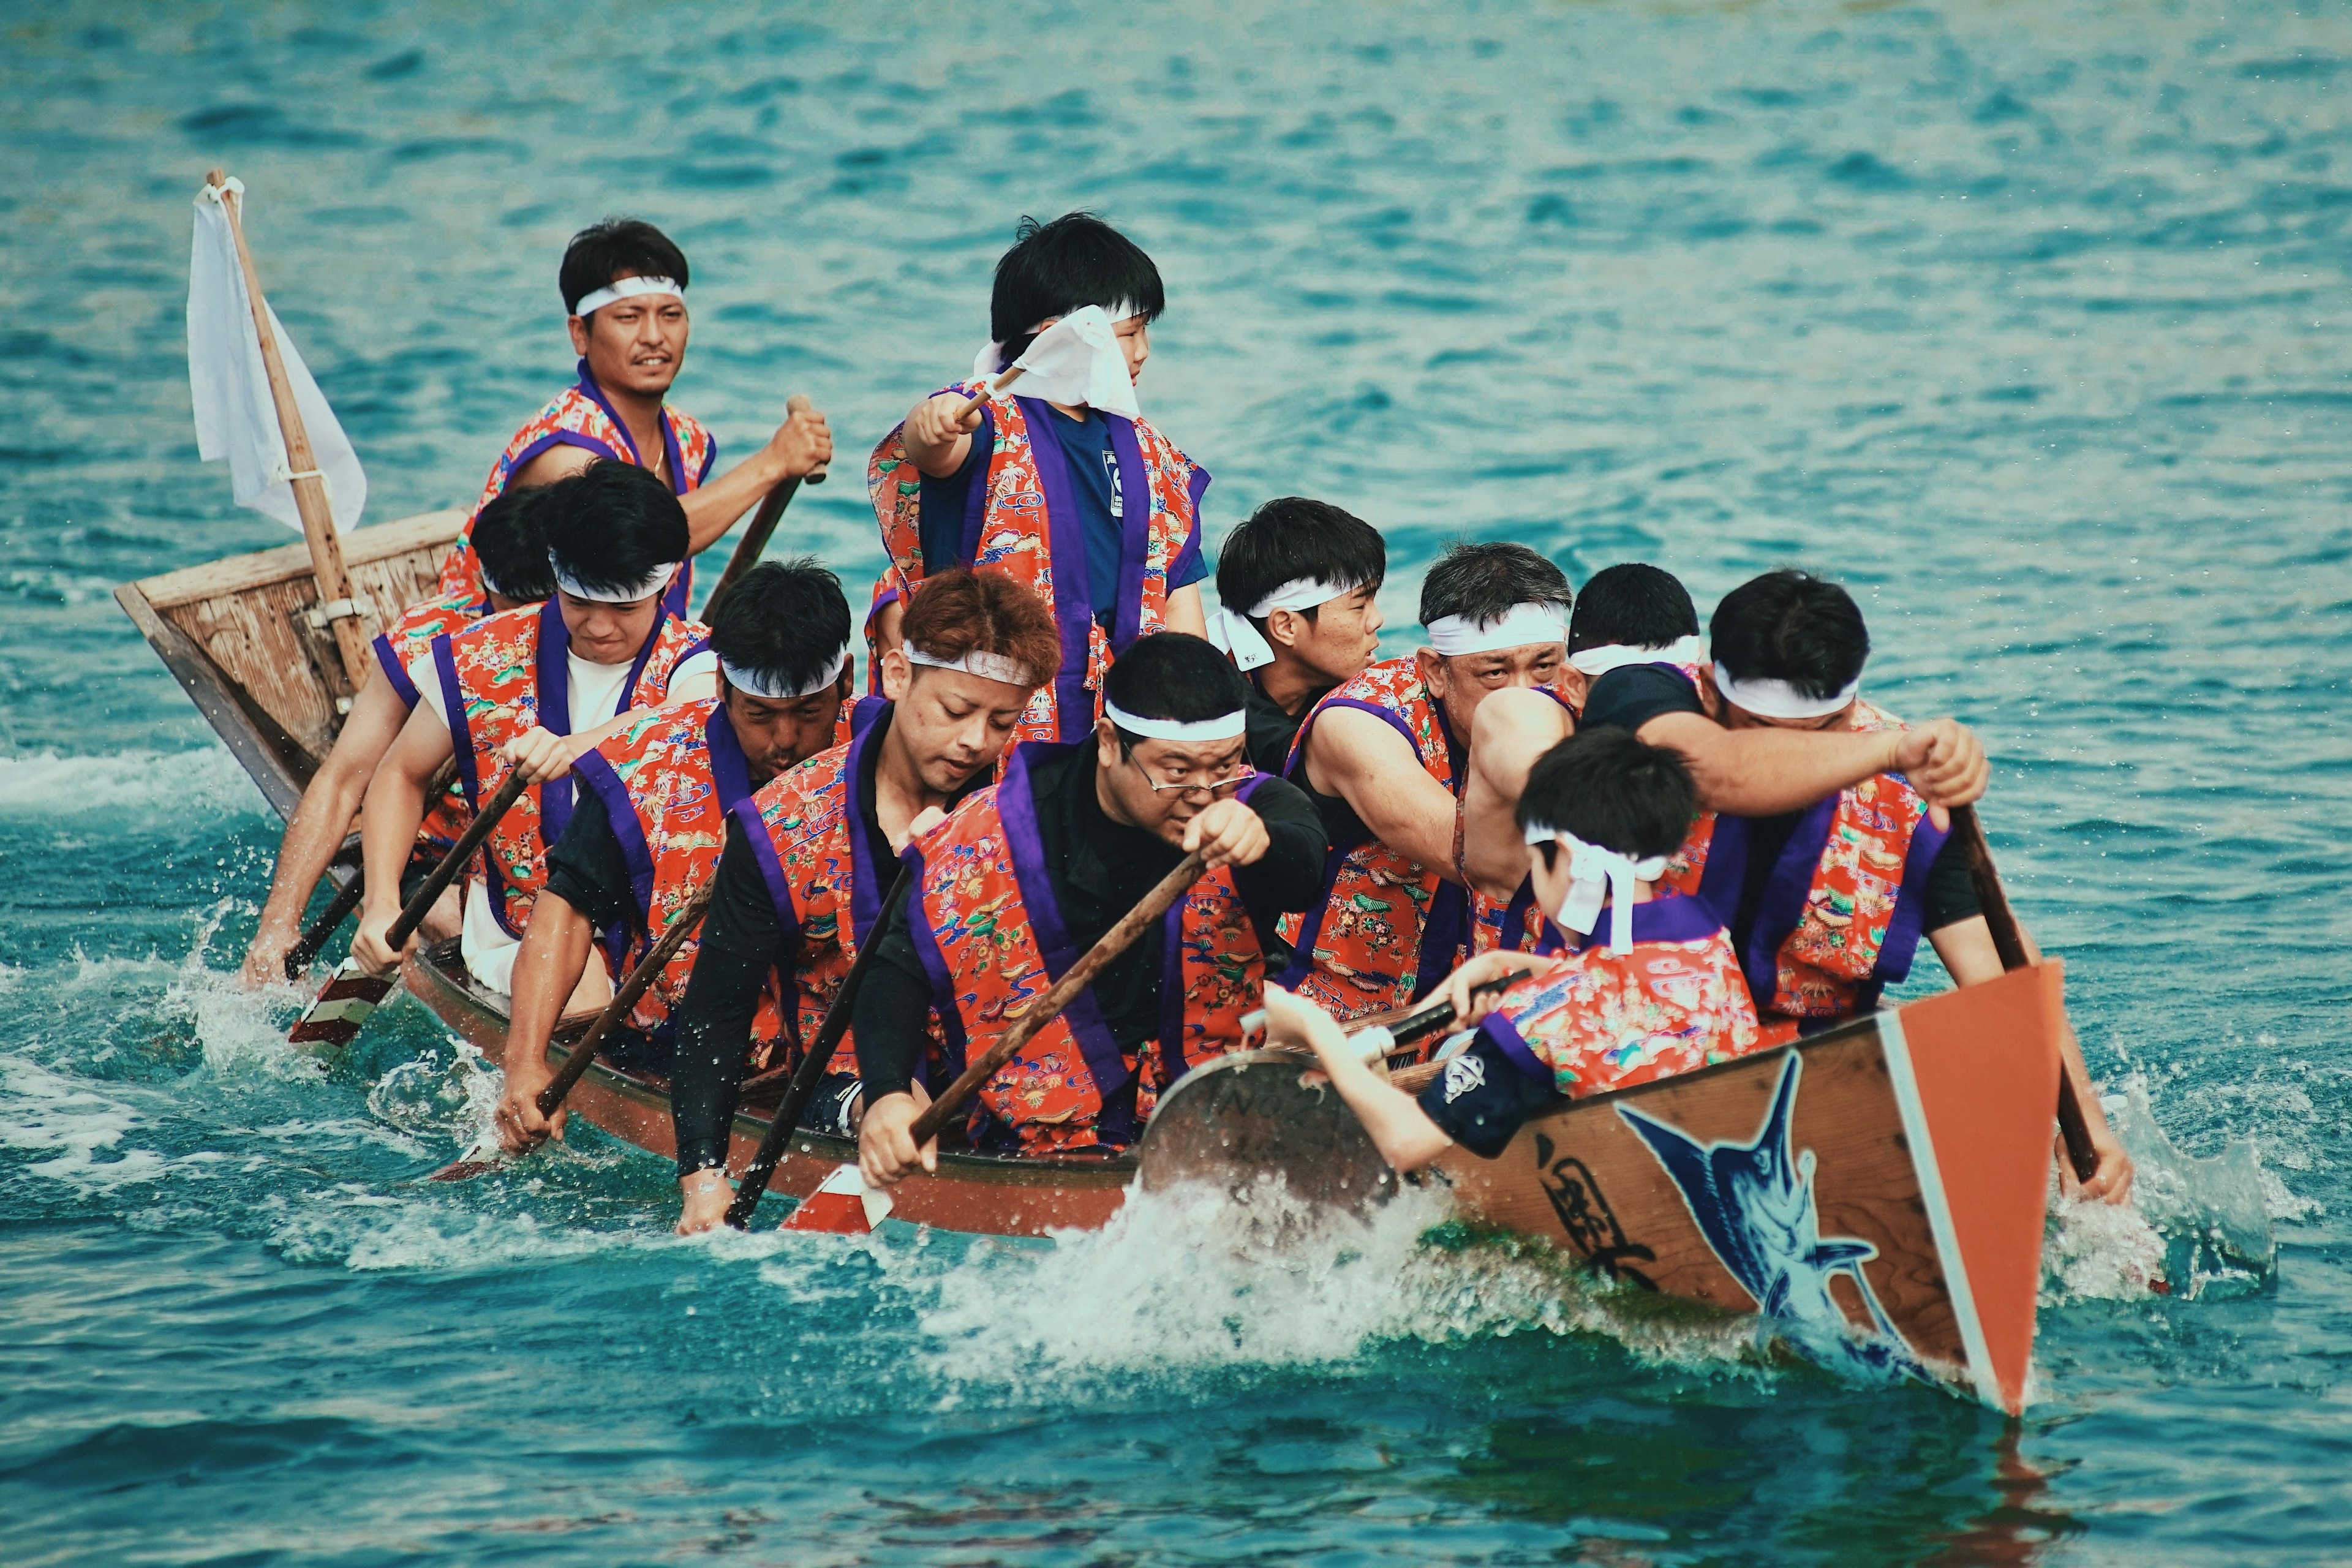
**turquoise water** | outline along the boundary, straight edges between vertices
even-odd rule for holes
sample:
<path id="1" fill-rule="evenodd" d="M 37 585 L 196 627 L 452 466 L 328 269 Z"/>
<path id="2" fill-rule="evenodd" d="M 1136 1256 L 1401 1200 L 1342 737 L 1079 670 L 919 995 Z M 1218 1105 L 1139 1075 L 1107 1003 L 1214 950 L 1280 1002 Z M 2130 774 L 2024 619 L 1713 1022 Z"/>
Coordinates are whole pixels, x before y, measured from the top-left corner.
<path id="1" fill-rule="evenodd" d="M 700 7 L 694 14 L 540 5 L 7 6 L 0 108 L 12 177 L 0 186 L 0 1559 L 11 1563 L 2305 1563 L 2352 1556 L 2352 1280 L 2344 673 L 2352 645 L 2347 244 L 2352 208 L 2352 19 L 2269 5 L 1444 6 L 1257 6 Z M 2144 1241 L 2079 1215 L 2062 1226 L 2042 1319 L 2037 1404 L 2015 1426 L 1933 1392 L 1855 1387 L 1767 1352 L 1743 1325 L 1649 1321 L 1526 1258 L 1419 1246 L 1420 1219 L 1276 1250 L 1170 1208 L 1052 1248 L 893 1234 L 868 1249 L 772 1236 L 676 1242 L 667 1170 L 595 1135 L 517 1177 L 456 1191 L 407 1184 L 465 1140 L 489 1083 L 412 1004 L 381 1014 L 358 1058 L 321 1081 L 275 1043 L 289 1005 L 227 987 L 264 887 L 276 824 L 111 602 L 114 583 L 286 540 L 195 461 L 182 353 L 189 197 L 210 162 L 241 174 L 270 294 L 362 453 L 377 521 L 470 498 L 505 435 L 570 374 L 552 274 L 565 236 L 613 209 L 656 218 L 692 254 L 697 333 L 677 396 L 740 456 L 796 389 L 813 392 L 859 452 L 984 337 L 987 270 L 1020 214 L 1095 205 L 1143 239 L 1170 280 L 1144 405 L 1213 472 L 1213 533 L 1270 494 L 1328 495 L 1389 531 L 1396 624 L 1432 552 L 1457 535 L 1528 540 L 1572 569 L 1645 557 L 1681 571 L 1703 602 L 1769 563 L 1818 563 L 1854 585 L 1878 634 L 1874 696 L 1979 724 L 2000 763 L 1987 815 L 2027 919 L 2062 953 L 2093 1067 L 2194 1154 L 2252 1139 L 2282 1245 L 2275 1279 L 2240 1300 L 2158 1301 L 2128 1285 Z M 862 585 L 878 555 L 848 463 L 785 529 Z"/>

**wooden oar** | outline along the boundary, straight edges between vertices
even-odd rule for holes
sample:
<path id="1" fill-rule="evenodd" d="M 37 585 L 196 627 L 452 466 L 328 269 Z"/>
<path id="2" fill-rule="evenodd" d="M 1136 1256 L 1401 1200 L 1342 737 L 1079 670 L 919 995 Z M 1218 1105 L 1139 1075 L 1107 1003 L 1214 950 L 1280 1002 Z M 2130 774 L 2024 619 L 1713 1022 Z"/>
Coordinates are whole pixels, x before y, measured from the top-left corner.
<path id="1" fill-rule="evenodd" d="M 724 571 L 704 603 L 699 618 L 706 625 L 711 622 L 723 598 L 760 560 L 785 509 L 804 479 L 793 478 L 781 481 L 768 492 Z M 795 394 L 787 399 L 788 415 L 813 411 L 813 401 L 804 395 Z M 821 486 L 827 479 L 827 468 L 822 465 L 805 475 L 805 483 Z"/>
<path id="2" fill-rule="evenodd" d="M 1968 862 L 1982 913 L 2005 972 L 2028 967 L 2032 963 L 2019 926 L 2007 900 L 1985 836 L 1973 805 L 1950 808 L 1951 831 Z M 2097 1172 L 2099 1161 L 2073 1077 L 2062 1060 L 2057 1111 L 2058 1125 L 2078 1180 L 2088 1182 Z"/>
<path id="3" fill-rule="evenodd" d="M 551 1117 L 593 1063 L 604 1039 L 622 1022 L 705 918 L 716 884 L 715 875 L 695 892 L 578 1041 L 549 1083 L 535 1096 L 535 1104 L 541 1117 Z M 494 1137 L 426 1178 L 437 1182 L 467 1181 L 502 1164 Z"/>
<path id="4" fill-rule="evenodd" d="M 1107 964 L 1130 946 L 1183 895 L 1205 870 L 1205 858 L 1198 850 L 1189 855 L 1115 925 L 919 1114 L 908 1132 L 918 1150 L 936 1137 L 980 1089 L 1074 999 Z M 891 1211 L 889 1192 L 866 1188 L 857 1164 L 840 1166 L 786 1222 L 784 1228 L 856 1234 L 869 1230 Z"/>
<path id="5" fill-rule="evenodd" d="M 759 1148 L 740 1180 L 737 1194 L 725 1215 L 726 1224 L 745 1230 L 819 1082 L 824 1077 L 851 1019 L 854 1001 L 869 970 L 882 933 L 908 892 L 912 873 L 902 866 L 887 893 L 869 940 L 859 951 L 804 1057 L 793 1074 Z"/>
<path id="6" fill-rule="evenodd" d="M 348 1044 L 398 983 L 397 965 L 380 975 L 371 973 L 354 958 L 347 956 L 289 1032 L 289 1043 L 319 1049 L 339 1048 Z M 428 914 L 436 901 L 527 786 L 524 775 L 518 770 L 511 772 L 398 916 L 385 936 L 388 948 L 398 953 Z"/>
<path id="7" fill-rule="evenodd" d="M 295 944 L 288 950 L 282 963 L 287 980 L 299 980 L 344 921 L 355 910 L 364 895 L 364 871 L 355 872 L 351 880 L 339 889 L 317 919 L 305 928 Z"/>

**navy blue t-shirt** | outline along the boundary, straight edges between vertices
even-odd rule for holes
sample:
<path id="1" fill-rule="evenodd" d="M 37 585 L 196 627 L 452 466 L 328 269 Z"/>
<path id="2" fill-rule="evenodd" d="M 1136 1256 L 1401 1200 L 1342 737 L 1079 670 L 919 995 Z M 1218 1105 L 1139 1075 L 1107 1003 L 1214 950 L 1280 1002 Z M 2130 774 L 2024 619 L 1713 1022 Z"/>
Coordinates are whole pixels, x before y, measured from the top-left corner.
<path id="1" fill-rule="evenodd" d="M 1097 621 L 1108 629 L 1116 623 L 1123 541 L 1124 501 L 1116 455 L 1106 418 L 1089 408 L 1080 420 L 1050 410 L 1050 425 L 1061 446 L 1072 480 L 1072 495 L 1081 517 L 1087 557 L 1088 591 Z M 945 479 L 921 479 L 919 532 L 927 573 L 967 563 L 963 555 L 963 532 L 971 482 L 983 468 L 989 454 L 975 441 L 960 470 Z M 1168 585 L 1171 591 L 1202 581 L 1206 575 L 1205 563 L 1197 546 L 1197 519 L 1194 540 L 1171 564 Z"/>

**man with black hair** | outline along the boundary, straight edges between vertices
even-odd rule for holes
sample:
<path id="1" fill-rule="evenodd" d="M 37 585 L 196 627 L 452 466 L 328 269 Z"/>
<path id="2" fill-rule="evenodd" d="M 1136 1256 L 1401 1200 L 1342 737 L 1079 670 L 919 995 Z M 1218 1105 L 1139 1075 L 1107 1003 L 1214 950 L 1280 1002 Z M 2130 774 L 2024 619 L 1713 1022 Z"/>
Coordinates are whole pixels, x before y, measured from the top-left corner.
<path id="1" fill-rule="evenodd" d="M 399 870 L 423 815 L 428 782 L 453 757 L 469 812 L 478 810 L 511 769 L 537 786 L 524 791 L 490 833 L 466 894 L 461 944 L 469 973 L 489 989 L 505 994 L 533 900 L 545 880 L 545 850 L 568 826 L 575 797 L 570 773 L 575 759 L 634 721 L 632 710 L 716 694 L 718 668 L 704 626 L 671 616 L 666 601 L 689 546 L 684 510 L 664 483 L 646 468 L 601 461 L 548 489 L 539 506 L 557 590 L 541 607 L 497 614 L 458 632 L 436 637 L 408 673 L 421 699 L 368 787 L 362 816 L 366 894 L 352 953 L 378 973 L 400 961 L 383 940 L 399 911 Z"/>
<path id="2" fill-rule="evenodd" d="M 1148 329 L 1166 305 L 1160 272 L 1141 248 L 1090 213 L 1072 212 L 1044 225 L 1025 216 L 996 270 L 991 307 L 992 334 L 968 380 L 925 399 L 874 450 L 868 486 L 888 559 L 868 621 L 876 653 L 896 646 L 900 601 L 927 574 L 958 564 L 1003 573 L 1038 595 L 1056 617 L 1064 659 L 1055 684 L 1039 693 L 1019 732 L 1025 739 L 1076 741 L 1092 731 L 1104 670 L 1113 657 L 1160 628 L 1206 634 L 1198 583 L 1204 575 L 1198 505 L 1210 476 L 1133 410 L 1132 386 L 1150 353 Z M 1105 317 L 1088 386 L 1119 385 L 1126 412 L 1087 403 L 1085 393 L 1034 375 L 967 409 L 1048 327 L 1091 306 Z"/>
<path id="3" fill-rule="evenodd" d="M 515 962 L 503 1092 L 495 1121 L 503 1146 L 519 1153 L 560 1132 L 562 1117 L 542 1118 L 535 1099 L 551 1078 L 546 1045 L 566 1003 L 593 969 L 609 970 L 608 984 L 630 973 L 714 873 L 733 813 L 777 776 L 830 746 L 851 685 L 851 616 L 839 580 L 811 559 L 759 564 L 730 590 L 709 636 L 721 674 L 720 695 L 660 707 L 577 759 L 578 791 L 571 820 L 547 855 L 547 879 Z M 698 938 L 689 935 L 634 1006 L 613 1054 L 633 1066 L 668 1075 L 675 1041 L 672 1023 L 696 967 Z M 781 1026 L 774 998 L 756 996 L 752 1035 L 773 1041 Z M 592 967 L 590 952 L 600 938 L 609 963 Z"/>
<path id="4" fill-rule="evenodd" d="M 1331 503 L 1293 497 L 1266 501 L 1228 536 L 1220 552 L 1216 580 L 1221 608 L 1211 623 L 1210 638 L 1228 653 L 1251 683 L 1248 731 L 1251 760 L 1261 771 L 1280 773 L 1286 767 L 1304 715 L 1340 684 L 1361 673 L 1376 657 L 1382 621 L 1375 601 L 1385 576 L 1385 544 L 1378 530 Z"/>
<path id="5" fill-rule="evenodd" d="M 1474 949 L 1472 931 L 1483 922 L 1502 923 L 1507 911 L 1474 900 L 1456 865 L 1455 829 L 1475 716 L 1494 695 L 1517 687 L 1545 691 L 1539 700 L 1559 708 L 1549 689 L 1561 671 L 1571 590 L 1559 566 L 1522 544 L 1455 545 L 1429 571 L 1419 606 L 1430 644 L 1408 658 L 1376 663 L 1318 702 L 1300 729 L 1287 773 L 1312 792 L 1329 833 L 1334 858 L 1322 898 L 1297 931 L 1295 959 L 1283 982 L 1345 1021 L 1408 1004 L 1427 991 Z"/>
<path id="6" fill-rule="evenodd" d="M 723 1170 L 738 1089 L 746 1068 L 793 1067 L 820 1028 L 862 946 L 874 938 L 905 844 L 987 784 L 1030 697 L 1055 674 L 1061 655 L 1057 630 L 1041 601 L 1010 578 L 953 567 L 928 577 L 910 601 L 900 645 L 882 657 L 885 700 L 867 700 L 858 736 L 784 773 L 733 815 L 698 961 L 681 1013 L 672 1107 L 685 1234 L 716 1226 L 730 1200 Z M 854 1134 L 864 1106 L 853 1035 L 838 1052 L 803 1124 Z M 751 1026 L 772 973 L 785 1004 L 780 1051 L 759 1048 Z M 933 1024 L 921 1031 L 933 1043 L 940 1037 Z"/>
<path id="7" fill-rule="evenodd" d="M 1646 563 L 1623 563 L 1607 567 L 1593 575 L 1579 592 L 1568 629 L 1568 660 L 1556 689 L 1572 710 L 1581 711 L 1592 682 L 1611 670 L 1631 665 L 1661 664 L 1695 668 L 1706 658 L 1706 646 L 1689 593 L 1675 575 Z"/>
<path id="8" fill-rule="evenodd" d="M 1662 886 L 1667 858 L 1689 831 L 1696 808 L 1696 789 L 1678 754 L 1605 726 L 1559 743 L 1534 765 L 1517 805 L 1513 838 L 1533 854 L 1532 880 L 1545 920 L 1538 952 L 1487 952 L 1454 972 L 1443 995 L 1478 1033 L 1416 1100 L 1372 1073 L 1349 1047 L 1341 1026 L 1309 1000 L 1268 988 L 1269 1040 L 1307 1044 L 1394 1170 L 1417 1171 L 1456 1141 L 1485 1159 L 1499 1157 L 1525 1121 L 1556 1104 L 1677 1075 L 1755 1052 L 1765 1045 L 1755 1009 L 1721 917 L 1704 901 Z M 1491 1001 L 1476 988 L 1499 980 L 1512 983 Z"/>
<path id="9" fill-rule="evenodd" d="M 687 258 L 662 231 L 641 220 L 615 216 L 577 233 L 568 245 L 558 277 L 580 375 L 515 434 L 492 468 L 474 514 L 508 488 L 547 485 L 600 460 L 635 465 L 652 471 L 680 500 L 688 524 L 688 564 L 673 582 L 671 613 L 684 618 L 691 583 L 691 562 L 781 481 L 803 476 L 831 460 L 832 440 L 824 416 L 813 410 L 792 415 L 758 452 L 714 481 L 717 441 L 698 421 L 666 405 L 667 395 L 683 363 L 690 328 L 685 297 L 688 278 Z M 441 567 L 444 594 L 475 592 L 479 567 L 469 522 Z"/>
<path id="10" fill-rule="evenodd" d="M 936 1012 L 945 1038 L 944 1072 L 956 1073 L 1194 849 L 1212 868 L 1159 925 L 1116 959 L 980 1091 L 968 1125 L 975 1145 L 1031 1154 L 1124 1147 L 1136 1138 L 1158 1095 L 1192 1066 L 1241 1045 L 1240 1017 L 1258 1005 L 1275 920 L 1314 901 L 1325 846 L 1314 808 L 1297 789 L 1250 768 L 1244 746 L 1245 684 L 1228 660 L 1204 639 L 1169 631 L 1140 639 L 1110 668 L 1097 732 L 1076 743 L 1019 745 L 997 784 L 971 797 L 907 850 L 914 892 L 882 932 L 873 972 L 853 1004 L 857 1058 L 869 1104 L 860 1131 L 860 1164 L 877 1185 L 935 1164 L 935 1145 L 916 1149 L 908 1131 L 922 1105 L 914 1093 L 926 1013 Z"/>
<path id="11" fill-rule="evenodd" d="M 336 857 L 373 773 L 420 700 L 406 667 L 425 653 L 434 638 L 464 628 L 487 616 L 543 602 L 554 590 L 545 536 L 535 512 L 541 491 L 522 489 L 499 497 L 476 519 L 474 535 L 482 563 L 479 588 L 470 595 L 444 595 L 411 607 L 373 641 L 373 662 L 324 762 L 307 787 L 285 830 L 259 926 L 244 959 L 240 981 L 249 988 L 283 981 L 285 955 L 298 940 L 308 900 Z M 404 882 L 420 882 L 461 833 L 469 814 L 454 782 L 422 824 Z M 440 940 L 457 931 L 457 900 L 454 890 L 446 895 L 422 930 L 426 941 Z"/>

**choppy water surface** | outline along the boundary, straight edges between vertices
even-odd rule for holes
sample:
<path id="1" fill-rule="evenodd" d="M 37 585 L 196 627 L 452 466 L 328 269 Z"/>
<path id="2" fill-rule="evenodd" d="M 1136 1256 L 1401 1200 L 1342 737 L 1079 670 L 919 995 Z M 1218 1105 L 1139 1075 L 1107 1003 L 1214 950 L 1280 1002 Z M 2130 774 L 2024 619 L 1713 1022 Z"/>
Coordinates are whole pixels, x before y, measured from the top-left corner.
<path id="1" fill-rule="evenodd" d="M 11 1563 L 661 1561 L 709 1552 L 758 1562 L 2311 1562 L 2351 1553 L 2347 1124 L 2345 664 L 2352 648 L 2346 264 L 2352 166 L 2352 22 L 2273 5 L 956 7 L 639 8 L 280 5 L 268 7 L 11 6 L 2 15 L 0 577 L 0 1557 Z M 1164 1208 L 1063 1245 L 668 1238 L 668 1172 L 594 1135 L 522 1177 L 452 1191 L 407 1185 L 465 1136 L 489 1083 L 412 1004 L 381 1016 L 360 1058 L 320 1081 L 274 1044 L 288 1003 L 238 998 L 225 983 L 262 894 L 276 824 L 107 596 L 113 584 L 288 537 L 229 504 L 226 473 L 195 463 L 181 353 L 189 195 L 212 161 L 241 173 L 272 298 L 362 452 L 377 521 L 469 497 L 505 435 L 570 373 L 552 274 L 567 233 L 614 209 L 663 222 L 695 261 L 696 338 L 677 397 L 739 454 L 804 388 L 859 452 L 984 336 L 987 270 L 1019 214 L 1095 205 L 1142 238 L 1171 283 L 1144 402 L 1213 471 L 1213 532 L 1269 494 L 1328 495 L 1389 530 L 1397 624 L 1433 550 L 1456 535 L 1518 537 L 1589 571 L 1639 557 L 1682 571 L 1704 601 L 1770 562 L 1820 563 L 1856 586 L 1876 629 L 1875 696 L 1979 723 L 2002 764 L 1987 813 L 2030 921 L 2063 953 L 2093 1065 L 2193 1153 L 2252 1138 L 2283 1244 L 2276 1280 L 2250 1300 L 2160 1302 L 2128 1289 L 2132 1238 L 2074 1221 L 2053 1254 L 2032 1415 L 2015 1428 L 1935 1393 L 1853 1388 L 1763 1352 L 1741 1326 L 1634 1316 L 1534 1258 L 1422 1245 L 1420 1215 L 1286 1251 Z M 848 462 L 787 531 L 862 584 L 878 556 Z"/>

